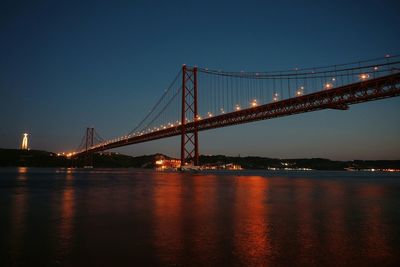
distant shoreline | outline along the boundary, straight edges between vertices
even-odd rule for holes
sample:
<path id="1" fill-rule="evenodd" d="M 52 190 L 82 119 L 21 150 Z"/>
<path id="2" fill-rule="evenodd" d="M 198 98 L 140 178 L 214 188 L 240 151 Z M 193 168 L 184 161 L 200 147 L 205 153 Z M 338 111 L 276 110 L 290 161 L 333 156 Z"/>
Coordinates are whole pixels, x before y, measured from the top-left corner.
<path id="1" fill-rule="evenodd" d="M 258 169 L 246 169 L 236 170 L 214 169 L 206 169 L 199 172 L 200 173 L 208 173 L 212 174 L 215 173 L 219 174 L 242 173 L 257 173 L 261 172 L 270 173 L 309 173 L 309 174 L 322 172 L 329 173 L 355 173 L 353 174 L 362 173 L 370 173 L 383 174 L 387 173 L 400 174 L 400 170 L 390 171 L 381 170 L 377 169 L 373 171 L 369 170 L 358 170 L 354 171 L 342 170 L 310 170 L 306 171 L 300 170 L 288 170 L 282 169 L 278 170 Z M 46 170 L 57 170 L 61 172 L 65 171 L 66 172 L 71 170 L 80 171 L 96 172 L 96 170 L 130 170 L 147 171 L 151 172 L 152 171 L 168 173 L 182 173 L 178 169 L 159 170 L 152 168 L 130 167 L 97 167 L 89 169 L 82 167 L 43 167 L 21 166 L 0 166 L 0 171 L 8 169 L 12 170 L 21 168 L 35 170 L 41 169 Z"/>
<path id="2" fill-rule="evenodd" d="M 329 171 L 400 171 L 400 160 L 368 160 L 336 161 L 327 159 L 319 158 L 281 159 L 249 156 L 245 157 L 235 157 L 220 155 L 200 155 L 200 165 L 209 167 L 209 169 L 232 164 L 239 166 L 245 170 L 289 171 L 305 171 L 318 170 Z M 84 167 L 81 159 L 73 159 L 51 152 L 36 150 L 4 149 L 0 149 L 0 167 L 28 167 L 57 168 Z M 152 169 L 156 167 L 155 162 L 160 159 L 173 159 L 162 154 L 147 155 L 135 157 L 112 152 L 94 153 L 94 168 L 139 168 Z"/>

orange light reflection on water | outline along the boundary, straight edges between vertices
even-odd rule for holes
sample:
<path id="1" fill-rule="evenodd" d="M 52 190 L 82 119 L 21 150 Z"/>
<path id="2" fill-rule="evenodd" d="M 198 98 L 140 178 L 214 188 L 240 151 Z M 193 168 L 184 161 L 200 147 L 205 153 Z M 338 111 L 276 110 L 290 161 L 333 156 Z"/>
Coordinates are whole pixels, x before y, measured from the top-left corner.
<path id="1" fill-rule="evenodd" d="M 318 235 L 316 231 L 315 224 L 315 204 L 317 204 L 313 202 L 313 195 L 318 188 L 314 181 L 307 179 L 297 179 L 293 181 L 293 184 L 296 196 L 295 197 L 295 210 L 298 223 L 297 230 L 296 240 L 298 240 L 298 251 L 297 255 L 302 255 L 296 258 L 301 265 L 309 266 L 314 264 L 315 252 L 318 245 Z"/>
<path id="2" fill-rule="evenodd" d="M 27 226 L 26 227 L 26 222 L 28 207 L 28 192 L 25 186 L 20 186 L 15 189 L 12 195 L 12 204 L 10 220 L 11 219 L 10 226 L 11 224 L 10 233 L 10 250 L 18 252 L 14 256 L 16 260 L 19 256 L 18 254 L 21 250 L 20 248 L 24 245 L 23 241 Z M 27 175 L 28 167 L 19 167 L 16 179 L 17 181 L 21 181 L 24 183 L 28 179 Z"/>
<path id="3" fill-rule="evenodd" d="M 382 207 L 379 201 L 385 194 L 383 187 L 376 185 L 364 185 L 359 189 L 359 194 L 364 198 L 366 202 L 369 202 L 369 205 L 365 207 L 364 217 L 364 225 L 362 225 L 363 235 L 365 244 L 363 244 L 367 252 L 368 257 L 372 260 L 377 261 L 384 263 L 384 260 L 388 258 L 393 254 L 388 243 L 388 234 L 386 231 L 386 226 L 382 219 L 384 217 Z"/>
<path id="4" fill-rule="evenodd" d="M 323 203 L 326 215 L 326 227 L 325 236 L 327 251 L 339 262 L 349 262 L 353 259 L 351 245 L 348 241 L 348 237 L 351 233 L 348 230 L 345 224 L 346 218 L 346 203 L 348 198 L 345 185 L 343 182 L 333 181 L 323 181 L 319 190 L 323 193 L 324 198 L 322 203 Z"/>
<path id="5" fill-rule="evenodd" d="M 178 175 L 171 173 L 168 178 L 162 173 L 156 173 L 154 177 L 153 211 L 154 235 L 154 247 L 155 245 L 157 255 L 162 263 L 167 265 L 176 264 L 182 261 L 180 257 L 183 252 L 183 237 L 181 219 L 183 206 L 182 208 L 183 181 Z M 168 183 L 164 180 L 169 178 Z"/>
<path id="6" fill-rule="evenodd" d="M 17 180 L 20 181 L 26 181 L 28 177 L 27 176 L 26 174 L 28 173 L 28 168 L 26 167 L 18 167 L 18 171 L 17 169 L 18 173 Z"/>
<path id="7" fill-rule="evenodd" d="M 190 245 L 193 249 L 192 255 L 195 255 L 194 262 L 197 262 L 201 266 L 205 266 L 212 261 L 213 253 L 215 252 L 218 240 L 218 230 L 216 222 L 217 220 L 216 189 L 217 176 L 213 175 L 205 176 L 199 175 L 193 177 L 193 202 L 191 206 L 196 208 L 194 209 L 189 207 L 188 211 L 191 210 L 192 221 L 194 222 L 192 235 L 194 244 Z"/>
<path id="8" fill-rule="evenodd" d="M 235 177 L 236 186 L 234 209 L 235 216 L 233 220 L 234 230 L 234 253 L 243 265 L 256 266 L 265 266 L 272 252 L 271 245 L 271 239 L 269 225 L 268 211 L 269 183 L 267 179 L 257 176 L 251 176 L 247 177 Z"/>
<path id="9" fill-rule="evenodd" d="M 69 249 L 72 241 L 73 225 L 73 220 L 75 212 L 75 190 L 72 184 L 73 178 L 72 172 L 67 170 L 65 181 L 65 187 L 62 193 L 61 202 L 61 222 L 59 226 L 60 236 L 61 243 L 64 249 Z"/>

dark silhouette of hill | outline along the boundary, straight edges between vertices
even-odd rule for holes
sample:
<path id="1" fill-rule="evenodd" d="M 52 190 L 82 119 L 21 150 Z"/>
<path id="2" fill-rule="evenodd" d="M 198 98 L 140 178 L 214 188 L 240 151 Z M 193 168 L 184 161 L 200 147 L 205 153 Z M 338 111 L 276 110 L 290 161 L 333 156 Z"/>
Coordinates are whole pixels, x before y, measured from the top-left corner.
<path id="1" fill-rule="evenodd" d="M 287 168 L 307 168 L 317 170 L 339 170 L 352 169 L 356 170 L 365 169 L 400 169 L 400 160 L 365 160 L 343 161 L 336 161 L 320 158 L 298 159 L 281 159 L 249 156 L 247 157 L 236 157 L 220 155 L 200 155 L 200 164 L 227 164 L 231 163 L 240 165 L 245 169 L 257 169 L 276 168 L 280 169 Z M 0 149 L 0 167 L 22 166 L 31 167 L 83 167 L 83 159 L 71 159 L 64 156 L 59 156 L 55 153 L 37 150 L 4 149 Z M 145 155 L 135 157 L 111 152 L 94 153 L 94 167 L 105 168 L 154 168 L 156 160 L 162 158 L 171 158 L 162 154 Z"/>

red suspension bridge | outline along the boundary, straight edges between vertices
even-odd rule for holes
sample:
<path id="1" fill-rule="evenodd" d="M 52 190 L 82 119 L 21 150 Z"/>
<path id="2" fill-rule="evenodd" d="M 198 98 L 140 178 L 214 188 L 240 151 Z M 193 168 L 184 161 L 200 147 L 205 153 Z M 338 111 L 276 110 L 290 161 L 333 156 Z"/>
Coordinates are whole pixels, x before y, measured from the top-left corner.
<path id="1" fill-rule="evenodd" d="M 270 72 L 229 72 L 195 67 L 183 66 L 171 84 L 142 121 L 130 132 L 120 137 L 108 140 L 101 138 L 93 128 L 87 128 L 80 146 L 72 155 L 76 157 L 82 156 L 90 157 L 93 153 L 124 146 L 180 135 L 181 139 L 181 160 L 182 166 L 189 164 L 198 165 L 199 151 L 198 133 L 205 130 L 239 124 L 325 109 L 347 110 L 349 105 L 392 97 L 400 96 L 400 56 L 386 56 L 381 58 L 331 66 Z"/>

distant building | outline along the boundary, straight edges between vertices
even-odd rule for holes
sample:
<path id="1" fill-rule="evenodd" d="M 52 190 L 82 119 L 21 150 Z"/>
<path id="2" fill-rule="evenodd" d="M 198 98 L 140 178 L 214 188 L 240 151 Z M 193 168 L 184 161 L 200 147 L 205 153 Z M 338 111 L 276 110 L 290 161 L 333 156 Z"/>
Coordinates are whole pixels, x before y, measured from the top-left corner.
<path id="1" fill-rule="evenodd" d="M 223 167 L 223 169 L 232 170 L 242 170 L 243 168 L 242 169 L 241 165 L 230 163 L 229 164 L 225 164 Z"/>
<path id="2" fill-rule="evenodd" d="M 202 166 L 203 169 L 212 170 L 243 170 L 242 166 L 237 164 L 229 163 L 225 164 L 220 162 L 215 162 L 217 163 L 212 163 L 206 164 Z"/>
<path id="3" fill-rule="evenodd" d="M 158 170 L 175 170 L 180 168 L 181 167 L 181 163 L 180 159 L 168 158 L 162 155 L 160 155 L 155 158 L 155 169 Z M 231 163 L 227 163 L 217 162 L 218 163 L 213 163 L 205 164 L 200 166 L 200 169 L 205 170 L 240 170 L 244 169 L 240 165 Z"/>
<path id="4" fill-rule="evenodd" d="M 172 169 L 176 169 L 180 168 L 181 164 L 181 161 L 177 159 L 168 159 L 164 157 L 159 157 L 161 158 L 156 159 L 155 164 L 156 169 L 159 170 Z"/>
<path id="5" fill-rule="evenodd" d="M 26 150 L 28 150 L 28 133 L 24 133 L 23 136 L 21 147 L 21 149 Z"/>

